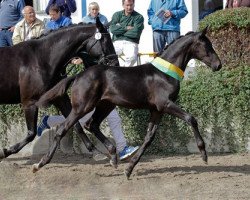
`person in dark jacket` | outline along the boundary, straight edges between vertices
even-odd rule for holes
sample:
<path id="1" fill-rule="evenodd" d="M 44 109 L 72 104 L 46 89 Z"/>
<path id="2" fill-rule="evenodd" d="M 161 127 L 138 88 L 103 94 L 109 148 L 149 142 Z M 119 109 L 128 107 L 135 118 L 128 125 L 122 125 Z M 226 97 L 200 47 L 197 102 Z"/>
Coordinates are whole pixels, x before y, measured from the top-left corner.
<path id="1" fill-rule="evenodd" d="M 214 3 L 213 0 L 205 0 L 203 9 L 201 11 L 199 16 L 199 20 L 201 20 L 208 15 L 216 11 L 216 8 Z"/>
<path id="2" fill-rule="evenodd" d="M 50 6 L 54 4 L 58 6 L 62 15 L 62 16 L 71 17 L 71 13 L 74 13 L 75 12 L 77 8 L 76 9 L 76 4 L 75 0 L 49 0 L 49 2 L 47 6 L 45 11 L 46 11 L 47 14 L 49 14 L 49 10 Z"/>

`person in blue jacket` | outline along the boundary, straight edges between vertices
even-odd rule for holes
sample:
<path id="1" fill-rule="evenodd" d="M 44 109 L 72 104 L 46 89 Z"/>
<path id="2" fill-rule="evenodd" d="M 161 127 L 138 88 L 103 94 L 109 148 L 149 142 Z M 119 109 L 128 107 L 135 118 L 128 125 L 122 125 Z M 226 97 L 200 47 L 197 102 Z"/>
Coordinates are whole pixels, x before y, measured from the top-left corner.
<path id="1" fill-rule="evenodd" d="M 71 17 L 71 13 L 74 13 L 77 9 L 75 0 L 50 0 L 48 3 L 48 4 L 45 11 L 46 11 L 47 14 L 49 14 L 49 8 L 54 4 L 58 6 L 63 17 L 64 16 L 71 18 L 69 17 Z"/>
<path id="2" fill-rule="evenodd" d="M 25 4 L 24 0 L 0 0 L 0 47 L 11 46 L 13 45 L 12 38 L 14 30 L 16 24 L 23 19 L 22 11 L 25 6 Z"/>
<path id="3" fill-rule="evenodd" d="M 153 48 L 154 52 L 158 52 L 162 51 L 166 44 L 168 44 L 180 36 L 180 23 L 181 19 L 185 17 L 188 13 L 184 0 L 151 0 L 149 7 L 147 11 L 148 15 L 148 24 L 152 26 L 153 32 Z"/>
<path id="4" fill-rule="evenodd" d="M 58 6 L 53 4 L 53 6 L 52 4 L 49 10 L 49 14 L 51 18 L 50 21 L 47 22 L 45 28 L 47 30 L 55 30 L 61 27 L 68 26 L 72 24 L 72 22 L 70 18 L 65 16 L 62 16 L 60 10 Z"/>

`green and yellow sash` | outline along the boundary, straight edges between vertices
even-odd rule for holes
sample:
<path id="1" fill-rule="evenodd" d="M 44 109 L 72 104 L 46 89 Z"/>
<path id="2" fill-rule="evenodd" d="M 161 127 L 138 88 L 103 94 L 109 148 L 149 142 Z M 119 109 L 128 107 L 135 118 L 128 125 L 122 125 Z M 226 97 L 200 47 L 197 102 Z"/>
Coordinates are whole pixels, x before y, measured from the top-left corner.
<path id="1" fill-rule="evenodd" d="M 151 60 L 151 64 L 155 66 L 158 69 L 164 73 L 180 81 L 182 80 L 184 76 L 184 72 L 178 67 L 159 57 L 156 57 L 152 62 Z"/>

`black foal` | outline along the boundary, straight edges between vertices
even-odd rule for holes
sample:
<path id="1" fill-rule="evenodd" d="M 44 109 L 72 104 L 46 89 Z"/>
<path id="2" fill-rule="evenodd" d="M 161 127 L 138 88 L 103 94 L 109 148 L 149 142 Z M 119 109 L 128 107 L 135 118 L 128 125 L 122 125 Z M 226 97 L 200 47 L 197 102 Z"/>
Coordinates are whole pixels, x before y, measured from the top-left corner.
<path id="1" fill-rule="evenodd" d="M 44 156 L 40 162 L 33 167 L 34 172 L 38 170 L 50 161 L 61 139 L 72 126 L 82 117 L 87 113 L 97 107 L 91 119 L 87 122 L 85 127 L 93 133 L 105 144 L 107 148 L 111 148 L 108 144 L 107 140 L 100 130 L 100 124 L 115 107 L 117 105 L 133 109 L 148 109 L 151 115 L 145 139 L 138 152 L 134 155 L 125 171 L 127 178 L 129 178 L 133 169 L 146 149 L 152 141 L 156 132 L 159 123 L 162 117 L 166 113 L 175 116 L 183 120 L 191 126 L 199 149 L 203 160 L 207 163 L 207 154 L 205 148 L 205 144 L 199 132 L 197 122 L 195 118 L 175 104 L 180 88 L 180 82 L 183 78 L 185 69 L 189 60 L 194 58 L 203 62 L 215 71 L 221 69 L 221 62 L 218 56 L 214 50 L 210 41 L 206 36 L 206 29 L 201 32 L 191 32 L 179 38 L 164 49 L 160 56 L 156 58 L 150 63 L 135 67 L 114 67 L 103 65 L 93 66 L 82 73 L 76 76 L 65 79 L 58 84 L 52 89 L 42 96 L 37 105 L 44 105 L 64 93 L 71 82 L 74 81 L 71 91 L 71 96 L 72 108 L 71 112 L 64 122 L 59 127 L 53 145 L 48 154 Z M 110 161 L 115 165 L 117 161 L 113 154 Z"/>

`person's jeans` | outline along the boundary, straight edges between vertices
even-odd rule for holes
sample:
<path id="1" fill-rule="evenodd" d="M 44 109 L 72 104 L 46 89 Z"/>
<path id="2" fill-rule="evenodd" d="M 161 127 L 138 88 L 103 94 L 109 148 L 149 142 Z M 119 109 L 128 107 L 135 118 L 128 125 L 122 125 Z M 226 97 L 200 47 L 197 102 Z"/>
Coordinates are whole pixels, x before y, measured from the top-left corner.
<path id="1" fill-rule="evenodd" d="M 157 30 L 153 31 L 153 48 L 154 52 L 161 52 L 167 44 L 169 44 L 174 40 L 180 36 L 180 32 L 173 31 L 161 30 Z"/>
<path id="2" fill-rule="evenodd" d="M 0 30 L 0 47 L 12 46 L 13 45 L 12 38 L 13 32 L 12 32 L 8 30 Z"/>
<path id="3" fill-rule="evenodd" d="M 114 139 L 115 140 L 117 152 L 118 152 L 122 151 L 127 144 L 127 142 L 124 136 L 121 123 L 121 119 L 116 109 L 114 109 L 107 117 L 107 121 Z M 65 119 L 63 115 L 51 115 L 53 116 L 49 116 L 47 123 L 50 126 L 48 127 L 53 127 L 65 121 Z M 84 127 L 84 125 L 89 118 L 93 115 L 94 111 L 95 110 L 93 110 L 80 119 L 79 121 L 82 127 Z"/>

